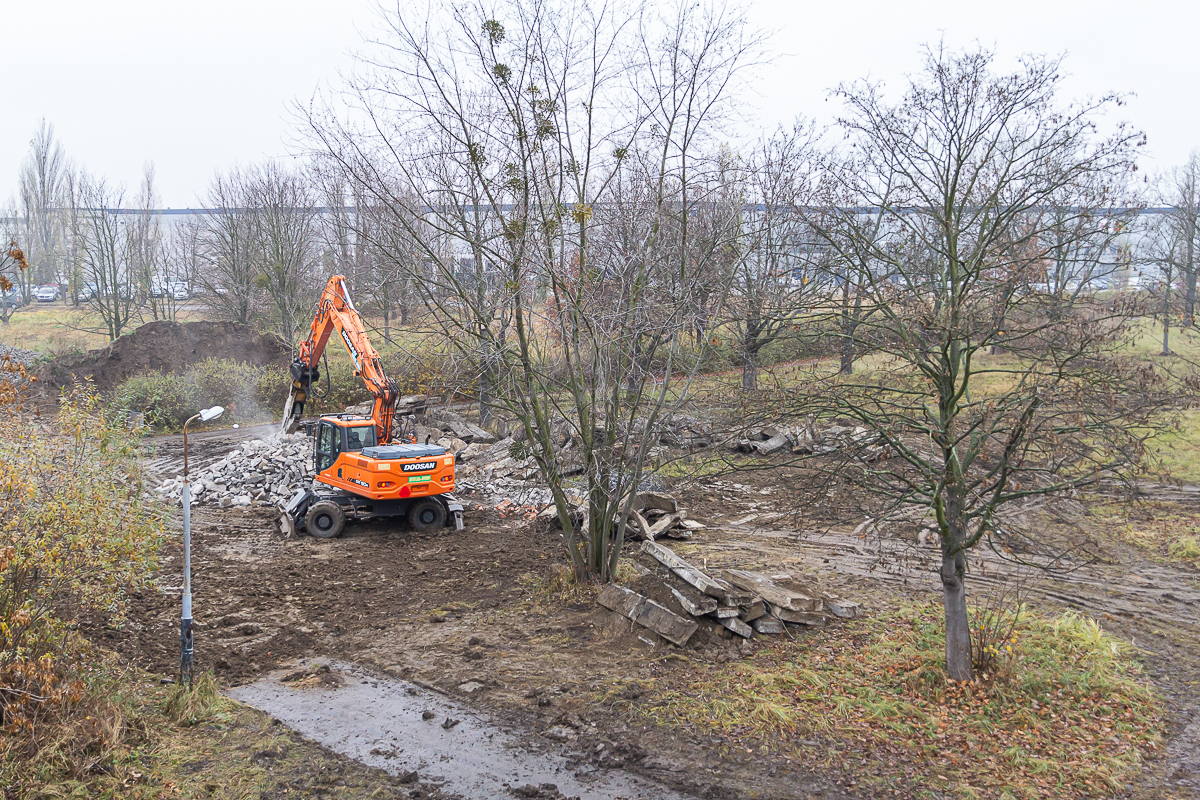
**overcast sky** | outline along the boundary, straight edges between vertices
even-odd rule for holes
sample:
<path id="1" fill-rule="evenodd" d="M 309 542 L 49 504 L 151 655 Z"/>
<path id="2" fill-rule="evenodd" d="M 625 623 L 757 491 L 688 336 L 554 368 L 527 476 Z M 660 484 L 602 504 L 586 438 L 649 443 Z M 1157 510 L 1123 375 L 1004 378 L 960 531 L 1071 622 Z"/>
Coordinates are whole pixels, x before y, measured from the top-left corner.
<path id="1" fill-rule="evenodd" d="M 137 0 L 108 3 L 73 0 L 4 1 L 0 23 L 5 41 L 0 53 L 3 110 L 0 114 L 0 203 L 16 195 L 17 173 L 39 119 L 51 121 L 69 156 L 91 172 L 135 189 L 145 161 L 155 163 L 162 206 L 196 206 L 215 172 L 267 158 L 288 158 L 292 127 L 289 105 L 337 78 L 351 63 L 350 53 L 375 23 L 375 0 L 207 0 L 189 3 Z M 1190 1 L 1145 0 L 1139 4 L 1102 0 L 1086 2 L 1009 0 L 994 3 L 875 0 L 820 2 L 750 0 L 753 21 L 774 31 L 771 42 L 777 56 L 760 73 L 757 123 L 767 128 L 791 121 L 797 113 L 828 123 L 839 108 L 826 91 L 839 82 L 869 76 L 895 87 L 919 68 L 921 45 L 942 40 L 955 48 L 978 42 L 996 49 L 1003 65 L 1024 52 L 1067 53 L 1068 93 L 1073 97 L 1113 90 L 1137 94 L 1124 109 L 1128 119 L 1146 131 L 1150 142 L 1143 166 L 1153 172 L 1182 162 L 1200 143 L 1200 4 Z"/>

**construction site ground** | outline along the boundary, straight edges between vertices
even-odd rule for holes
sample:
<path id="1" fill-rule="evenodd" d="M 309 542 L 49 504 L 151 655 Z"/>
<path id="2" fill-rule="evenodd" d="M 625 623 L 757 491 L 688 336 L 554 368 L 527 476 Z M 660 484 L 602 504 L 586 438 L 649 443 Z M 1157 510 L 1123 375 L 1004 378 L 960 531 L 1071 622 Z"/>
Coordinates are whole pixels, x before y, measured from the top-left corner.
<path id="1" fill-rule="evenodd" d="M 874 797 L 826 759 L 801 760 L 735 750 L 719 737 L 677 727 L 657 727 L 628 712 L 637 696 L 604 702 L 613 678 L 656 677 L 702 663 L 742 659 L 758 644 L 699 634 L 684 650 L 646 638 L 583 591 L 565 599 L 547 582 L 564 557 L 562 535 L 549 524 L 473 506 L 466 511 L 466 529 L 416 533 L 389 520 L 353 524 L 336 540 L 282 539 L 273 508 L 193 509 L 196 662 L 231 688 L 313 658 L 331 658 L 439 691 L 535 737 L 568 727 L 572 735 L 546 738 L 546 743 L 604 768 L 619 767 L 654 779 L 690 797 Z M 818 580 L 823 590 L 860 602 L 868 614 L 907 599 L 926 599 L 937 591 L 935 548 L 916 544 L 917 529 L 867 537 L 851 533 L 861 517 L 843 519 L 836 497 L 800 516 L 785 515 L 792 472 L 760 470 L 674 488 L 683 506 L 710 527 L 688 542 L 671 544 L 681 555 L 706 568 L 736 567 L 790 573 Z M 1042 577 L 1030 586 L 1029 601 L 1052 611 L 1073 607 L 1102 620 L 1105 628 L 1139 647 L 1148 673 L 1168 704 L 1172 724 L 1168 741 L 1127 797 L 1197 797 L 1200 767 L 1200 575 L 1185 565 L 1160 564 L 1098 530 L 1092 530 L 1103 558 L 1067 574 Z M 177 666 L 181 546 L 177 536 L 162 551 L 161 593 L 145 592 L 133 598 L 131 620 L 122 630 L 94 627 L 88 633 L 138 666 L 170 676 Z M 264 431 L 244 428 L 191 436 L 192 468 L 223 456 L 242 439 Z M 981 587 L 1012 574 L 1013 566 L 980 547 L 973 556 L 971 580 Z M 179 437 L 160 437 L 154 471 L 167 476 L 181 467 Z M 1045 514 L 1047 533 L 1073 536 L 1093 521 Z M 1164 493 L 1163 500 L 1200 514 L 1200 495 L 1185 489 Z M 838 742 L 813 742 L 814 753 L 838 749 Z"/>

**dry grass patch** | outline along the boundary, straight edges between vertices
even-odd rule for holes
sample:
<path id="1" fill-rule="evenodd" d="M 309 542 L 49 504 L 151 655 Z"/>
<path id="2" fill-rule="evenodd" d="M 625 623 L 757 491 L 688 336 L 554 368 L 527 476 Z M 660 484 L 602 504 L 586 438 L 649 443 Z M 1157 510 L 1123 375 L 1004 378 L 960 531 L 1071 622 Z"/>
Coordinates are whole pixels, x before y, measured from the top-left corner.
<path id="1" fill-rule="evenodd" d="M 824 768 L 843 771 L 848 782 L 903 788 L 906 797 L 949 792 L 961 797 L 1090 797 L 1114 793 L 1139 771 L 1144 755 L 1158 749 L 1163 731 L 1162 707 L 1126 644 L 1106 635 L 1094 621 L 1071 612 L 1055 618 L 1026 614 L 1015 631 L 1016 643 L 995 672 L 963 685 L 947 680 L 942 667 L 944 635 L 941 607 L 930 603 L 838 626 L 793 641 L 779 640 L 750 659 L 730 666 L 713 665 L 663 680 L 649 696 L 656 698 L 635 712 L 663 725 L 678 725 L 720 735 L 739 749 L 771 753 L 808 763 L 824 758 Z M 812 739 L 830 747 L 814 747 Z"/>
<path id="2" fill-rule="evenodd" d="M 1111 503 L 1091 507 L 1092 514 L 1109 525 L 1124 540 L 1144 551 L 1151 558 L 1162 563 L 1183 563 L 1200 568 L 1200 516 L 1192 508 L 1179 503 L 1146 501 L 1133 506 Z"/>

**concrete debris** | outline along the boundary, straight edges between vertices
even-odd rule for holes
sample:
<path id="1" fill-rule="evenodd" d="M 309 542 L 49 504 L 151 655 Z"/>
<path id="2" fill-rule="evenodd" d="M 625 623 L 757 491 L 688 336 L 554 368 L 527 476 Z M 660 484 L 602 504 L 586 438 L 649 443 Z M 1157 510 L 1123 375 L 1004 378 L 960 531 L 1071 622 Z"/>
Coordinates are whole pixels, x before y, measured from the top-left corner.
<path id="1" fill-rule="evenodd" d="M 14 362 L 28 366 L 32 364 L 39 355 L 37 352 L 0 344 L 0 360 L 7 356 Z"/>
<path id="2" fill-rule="evenodd" d="M 601 593 L 597 602 L 602 606 L 616 612 L 653 631 L 674 644 L 683 647 L 699 625 L 694 621 L 685 619 L 675 614 L 659 604 L 635 592 L 615 584 L 609 584 Z"/>
<path id="3" fill-rule="evenodd" d="M 888 457 L 889 449 L 877 436 L 861 426 L 833 426 L 817 432 L 811 421 L 806 424 L 759 427 L 747 429 L 732 443 L 731 448 L 737 452 L 764 455 L 769 455 L 787 450 L 794 454 L 805 455 L 824 455 L 842 451 L 851 451 L 858 458 L 869 462 Z"/>
<path id="4" fill-rule="evenodd" d="M 264 439 L 248 440 L 216 462 L 193 472 L 190 478 L 193 505 L 202 504 L 224 508 L 285 503 L 298 489 L 311 485 L 313 473 L 313 442 L 303 433 L 290 435 L 275 434 Z M 182 475 L 164 481 L 155 491 L 162 499 L 179 500 L 182 492 Z"/>
<path id="5" fill-rule="evenodd" d="M 785 632 L 787 625 L 822 626 L 832 621 L 860 616 L 862 611 L 860 604 L 821 592 L 785 573 L 771 575 L 736 569 L 722 571 L 725 579 L 712 576 L 691 564 L 663 545 L 647 540 L 640 549 L 669 571 L 662 581 L 684 614 L 716 622 L 734 635 L 747 639 L 755 635 L 775 635 Z M 625 606 L 637 607 L 642 596 L 620 587 L 609 587 L 604 592 L 609 596 L 600 600 L 601 605 L 629 616 Z"/>

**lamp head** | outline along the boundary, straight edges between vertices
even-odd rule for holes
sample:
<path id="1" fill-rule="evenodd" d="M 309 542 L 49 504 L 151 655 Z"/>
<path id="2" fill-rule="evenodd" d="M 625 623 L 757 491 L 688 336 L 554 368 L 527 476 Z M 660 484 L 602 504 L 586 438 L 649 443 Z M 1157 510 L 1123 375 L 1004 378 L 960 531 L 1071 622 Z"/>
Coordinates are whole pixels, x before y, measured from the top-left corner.
<path id="1" fill-rule="evenodd" d="M 225 409 L 221 406 L 217 405 L 200 411 L 199 415 L 201 422 L 208 422 L 221 416 Z"/>

